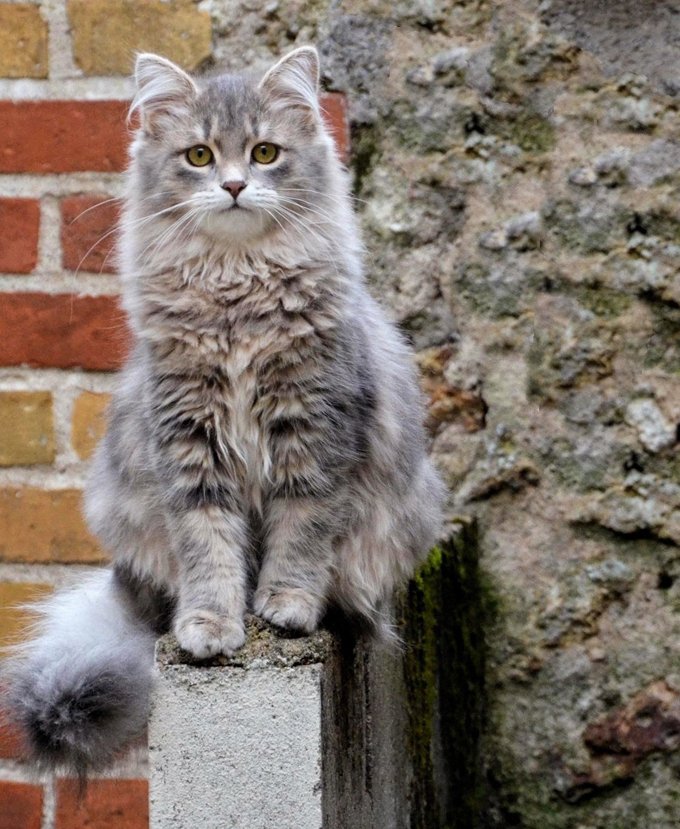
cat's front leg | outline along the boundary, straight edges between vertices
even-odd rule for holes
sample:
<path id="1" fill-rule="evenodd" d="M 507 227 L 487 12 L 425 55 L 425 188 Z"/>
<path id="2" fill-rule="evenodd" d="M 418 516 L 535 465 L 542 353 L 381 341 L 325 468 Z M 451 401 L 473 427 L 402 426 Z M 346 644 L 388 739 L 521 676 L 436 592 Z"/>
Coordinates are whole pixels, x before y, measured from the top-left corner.
<path id="1" fill-rule="evenodd" d="M 215 378 L 195 373 L 184 375 L 158 369 L 149 382 L 146 393 L 152 437 L 152 454 L 157 488 L 163 503 L 172 549 L 177 565 L 177 604 L 173 626 L 179 645 L 200 659 L 220 653 L 231 655 L 244 644 L 249 534 L 236 471 L 220 431 L 224 413 L 219 407 L 221 390 L 215 387 Z"/>
<path id="2" fill-rule="evenodd" d="M 332 554 L 331 543 L 331 526 L 334 522 L 328 505 L 314 498 L 275 498 L 270 502 L 266 519 L 265 554 L 252 607 L 257 615 L 277 626 L 309 633 L 316 629 L 325 611 L 330 587 Z"/>
<path id="3" fill-rule="evenodd" d="M 247 568 L 244 553 L 247 542 L 247 529 L 243 515 L 219 505 L 203 505 L 174 515 L 171 520 L 177 559 L 180 567 L 178 605 L 173 628 L 180 646 L 200 659 L 220 653 L 231 655 L 245 643 L 244 617 L 246 608 Z"/>

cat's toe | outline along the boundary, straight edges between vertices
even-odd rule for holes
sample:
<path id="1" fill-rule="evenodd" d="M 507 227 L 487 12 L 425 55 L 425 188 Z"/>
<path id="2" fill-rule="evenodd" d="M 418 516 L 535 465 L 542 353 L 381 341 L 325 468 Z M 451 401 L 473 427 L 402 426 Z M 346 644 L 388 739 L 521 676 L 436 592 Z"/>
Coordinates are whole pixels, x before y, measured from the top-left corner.
<path id="1" fill-rule="evenodd" d="M 178 619 L 175 625 L 175 634 L 181 647 L 197 658 L 207 658 L 221 653 L 230 656 L 243 646 L 245 639 L 245 629 L 242 621 L 234 618 L 222 616 L 212 612 L 199 610 L 188 613 Z"/>
<path id="2" fill-rule="evenodd" d="M 289 588 L 276 591 L 269 589 L 258 589 L 254 598 L 254 610 L 257 615 L 278 627 L 310 633 L 317 629 L 324 608 L 318 599 L 301 589 Z"/>

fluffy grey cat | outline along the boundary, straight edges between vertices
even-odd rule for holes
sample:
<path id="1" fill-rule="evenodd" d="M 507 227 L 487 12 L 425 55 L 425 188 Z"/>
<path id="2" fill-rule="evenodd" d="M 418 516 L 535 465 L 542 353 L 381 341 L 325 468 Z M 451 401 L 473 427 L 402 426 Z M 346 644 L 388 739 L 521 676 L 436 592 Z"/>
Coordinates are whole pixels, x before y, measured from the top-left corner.
<path id="1" fill-rule="evenodd" d="M 141 123 L 134 139 L 120 246 L 124 301 L 135 342 L 111 403 L 108 433 L 96 452 L 86 493 L 86 515 L 90 526 L 114 558 L 113 568 L 44 604 L 36 638 L 25 646 L 14 665 L 11 688 L 14 709 L 42 766 L 80 773 L 106 765 L 121 746 L 143 728 L 147 716 L 154 638 L 171 628 L 182 647 L 198 658 L 233 653 L 244 644 L 244 615 L 249 609 L 278 627 L 311 632 L 331 607 L 377 631 L 389 624 L 386 606 L 395 585 L 409 575 L 437 536 L 444 490 L 426 455 L 420 398 L 409 349 L 366 290 L 360 262 L 360 244 L 344 171 L 321 117 L 318 98 L 318 55 L 305 46 L 284 57 L 261 78 L 228 75 L 197 81 L 167 60 L 147 53 L 137 58 L 134 112 Z"/>

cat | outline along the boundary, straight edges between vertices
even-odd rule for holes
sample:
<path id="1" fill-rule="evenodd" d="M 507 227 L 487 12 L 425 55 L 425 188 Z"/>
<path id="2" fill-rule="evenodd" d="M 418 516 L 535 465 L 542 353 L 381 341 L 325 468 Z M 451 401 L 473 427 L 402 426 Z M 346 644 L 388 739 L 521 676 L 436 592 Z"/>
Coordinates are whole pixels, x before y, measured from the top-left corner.
<path id="1" fill-rule="evenodd" d="M 389 597 L 427 552 L 440 528 L 444 488 L 426 453 L 422 403 L 409 347 L 367 290 L 362 273 L 362 250 L 344 169 L 322 118 L 318 94 L 319 60 L 315 48 L 302 46 L 286 55 L 260 78 L 247 74 L 195 79 L 163 57 L 142 53 L 135 64 L 136 93 L 130 112 L 140 122 L 133 139 L 119 246 L 123 299 L 134 341 L 110 405 L 108 429 L 95 454 L 85 493 L 85 514 L 90 527 L 113 558 L 112 566 L 42 604 L 35 637 L 22 647 L 10 670 L 10 708 L 22 726 L 39 767 L 82 775 L 104 767 L 144 726 L 148 714 L 154 642 L 159 633 L 172 629 L 181 647 L 197 658 L 234 653 L 245 643 L 244 616 L 250 610 L 277 627 L 311 633 L 332 607 L 376 632 L 389 630 Z"/>

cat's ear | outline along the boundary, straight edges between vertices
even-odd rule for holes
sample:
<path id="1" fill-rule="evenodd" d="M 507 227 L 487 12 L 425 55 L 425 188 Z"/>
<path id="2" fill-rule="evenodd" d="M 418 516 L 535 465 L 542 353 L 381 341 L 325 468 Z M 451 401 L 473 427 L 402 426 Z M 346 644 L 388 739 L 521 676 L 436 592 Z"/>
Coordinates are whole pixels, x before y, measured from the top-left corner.
<path id="1" fill-rule="evenodd" d="M 145 130 L 155 132 L 162 118 L 169 116 L 173 117 L 186 111 L 189 104 L 198 95 L 198 88 L 190 76 L 179 67 L 167 59 L 151 53 L 142 53 L 137 56 L 134 75 L 136 86 L 136 92 L 130 110 L 130 115 L 137 113 Z"/>
<path id="2" fill-rule="evenodd" d="M 283 57 L 266 73 L 259 85 L 260 91 L 275 105 L 290 107 L 301 107 L 312 112 L 316 117 L 320 117 L 318 94 L 319 74 L 319 57 L 316 49 L 311 46 L 305 46 L 294 50 Z"/>

